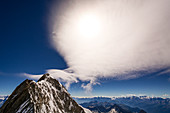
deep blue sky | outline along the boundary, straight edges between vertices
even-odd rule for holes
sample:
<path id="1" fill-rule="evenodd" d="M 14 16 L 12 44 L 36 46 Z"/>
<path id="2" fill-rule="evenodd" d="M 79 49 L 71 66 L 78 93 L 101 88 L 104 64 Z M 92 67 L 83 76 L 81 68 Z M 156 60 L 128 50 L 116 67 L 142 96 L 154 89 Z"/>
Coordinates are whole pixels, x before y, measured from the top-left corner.
<path id="1" fill-rule="evenodd" d="M 45 69 L 63 69 L 68 68 L 63 58 L 54 50 L 49 42 L 49 38 L 50 34 L 48 28 L 50 9 L 51 3 L 54 1 L 50 0 L 25 0 L 27 1 L 21 0 L 5 0 L 0 2 L 0 65 L 0 95 L 5 95 L 10 94 L 15 88 L 18 85 L 27 78 L 18 75 L 21 73 L 40 74 L 45 73 Z M 69 92 L 74 96 L 117 96 L 129 94 L 143 94 L 151 96 L 153 95 L 157 96 L 161 96 L 165 94 L 170 95 L 170 87 L 169 74 L 165 74 L 159 75 L 157 73 L 153 73 L 143 77 L 135 79 L 129 80 L 116 80 L 109 78 L 105 79 L 105 78 L 98 80 L 102 85 L 97 85 L 93 87 L 91 94 L 86 94 L 84 90 L 81 87 L 81 82 L 76 84 L 72 84 Z"/>
<path id="2" fill-rule="evenodd" d="M 65 62 L 61 56 L 52 48 L 49 42 L 48 23 L 49 8 L 52 1 L 44 0 L 25 0 L 27 1 L 19 0 L 15 1 L 11 0 L 1 1 L 0 8 L 1 15 L 0 26 L 0 73 L 1 71 L 0 78 L 0 94 L 10 94 L 13 89 L 26 78 L 16 76 L 19 73 L 23 73 L 42 74 L 47 69 L 54 69 L 52 68 L 62 69 L 66 68 Z"/>

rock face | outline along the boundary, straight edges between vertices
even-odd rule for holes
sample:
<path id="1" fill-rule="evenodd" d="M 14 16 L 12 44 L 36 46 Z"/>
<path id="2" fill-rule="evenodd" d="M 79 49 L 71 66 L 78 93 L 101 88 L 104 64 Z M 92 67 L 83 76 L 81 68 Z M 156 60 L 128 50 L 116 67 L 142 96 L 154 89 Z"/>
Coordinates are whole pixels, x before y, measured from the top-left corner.
<path id="1" fill-rule="evenodd" d="M 45 113 L 83 113 L 90 112 L 89 110 L 85 109 L 76 103 L 72 98 L 63 85 L 60 84 L 57 80 L 53 78 L 48 74 L 44 74 L 37 82 L 30 80 L 26 80 L 19 85 L 9 97 L 5 103 L 3 105 L 0 110 L 0 113 Z"/>
<path id="2" fill-rule="evenodd" d="M 138 113 L 147 113 L 143 110 L 142 110 Z"/>

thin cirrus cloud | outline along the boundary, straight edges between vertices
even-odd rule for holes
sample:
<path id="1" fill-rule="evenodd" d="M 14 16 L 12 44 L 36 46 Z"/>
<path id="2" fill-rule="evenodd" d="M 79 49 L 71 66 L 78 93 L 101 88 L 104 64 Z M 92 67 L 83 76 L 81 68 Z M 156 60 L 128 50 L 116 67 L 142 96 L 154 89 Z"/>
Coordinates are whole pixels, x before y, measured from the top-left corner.
<path id="1" fill-rule="evenodd" d="M 119 79 L 127 79 L 136 78 L 142 76 L 139 72 L 153 72 L 160 69 L 170 67 L 170 31 L 169 33 L 170 25 L 170 10 L 169 6 L 170 2 L 169 0 L 134 0 L 109 0 L 105 1 L 99 0 L 89 1 L 69 0 L 61 3 L 61 7 L 52 7 L 53 13 L 50 19 L 53 21 L 53 25 L 50 25 L 50 29 L 52 29 L 52 35 L 50 39 L 53 46 L 64 58 L 69 67 L 68 69 L 64 70 L 59 70 L 55 69 L 47 70 L 53 76 L 57 78 L 61 78 L 63 81 L 68 82 L 68 85 L 74 82 L 78 82 L 78 79 L 82 81 L 90 81 L 89 84 L 85 85 L 83 83 L 82 87 L 86 89 L 91 90 L 91 86 L 97 84 L 96 80 L 101 77 L 111 77 Z M 77 31 L 76 26 L 81 18 L 86 15 L 94 15 L 100 22 L 100 32 L 96 35 L 93 36 L 85 35 L 84 36 Z"/>

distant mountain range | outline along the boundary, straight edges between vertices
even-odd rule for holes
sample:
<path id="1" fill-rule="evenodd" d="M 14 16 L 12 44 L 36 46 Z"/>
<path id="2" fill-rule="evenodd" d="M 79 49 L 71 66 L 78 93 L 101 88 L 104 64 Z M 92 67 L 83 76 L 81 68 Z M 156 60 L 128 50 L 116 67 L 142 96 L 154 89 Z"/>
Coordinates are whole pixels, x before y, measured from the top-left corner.
<path id="1" fill-rule="evenodd" d="M 0 108 L 6 100 L 7 100 L 8 96 L 0 96 Z"/>
<path id="2" fill-rule="evenodd" d="M 103 102 L 94 101 L 90 102 L 82 103 L 81 105 L 86 108 L 90 110 L 94 113 L 146 113 L 145 111 L 140 109 L 136 107 L 137 108 L 133 108 L 123 104 L 115 104 L 107 102 Z"/>
<path id="3" fill-rule="evenodd" d="M 87 107 L 83 105 L 85 105 L 85 104 L 89 103 L 90 106 L 91 103 L 89 102 L 95 102 L 99 104 L 99 103 L 103 103 L 107 102 L 107 104 L 114 105 L 114 104 L 121 105 L 125 105 L 129 106 L 133 108 L 134 108 L 138 107 L 136 108 L 142 109 L 148 113 L 170 113 L 170 99 L 168 98 L 152 97 L 142 96 L 136 97 L 138 96 L 133 96 L 129 97 L 111 97 L 113 98 L 105 97 L 100 97 L 84 98 L 74 98 L 78 103 L 82 105 L 82 106 Z"/>

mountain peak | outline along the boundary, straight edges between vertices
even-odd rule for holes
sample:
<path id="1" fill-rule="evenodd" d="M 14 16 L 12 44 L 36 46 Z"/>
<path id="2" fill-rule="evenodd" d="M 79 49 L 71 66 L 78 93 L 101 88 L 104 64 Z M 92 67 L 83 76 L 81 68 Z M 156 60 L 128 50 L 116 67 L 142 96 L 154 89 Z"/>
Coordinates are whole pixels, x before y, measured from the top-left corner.
<path id="1" fill-rule="evenodd" d="M 45 79 L 52 78 L 53 79 L 52 75 L 51 77 L 49 73 L 47 73 L 43 75 L 38 81 L 38 82 L 42 80 L 47 80 Z"/>
<path id="2" fill-rule="evenodd" d="M 0 112 L 5 113 L 12 113 L 10 112 L 21 113 L 23 112 L 28 113 L 26 112 L 33 113 L 78 113 L 86 113 L 87 110 L 86 110 L 75 102 L 62 84 L 59 83 L 58 80 L 57 80 L 52 77 L 47 73 L 48 74 L 44 74 L 37 82 L 30 80 L 26 80 L 19 85 L 9 97 L 8 99 L 3 105 L 0 110 Z"/>

